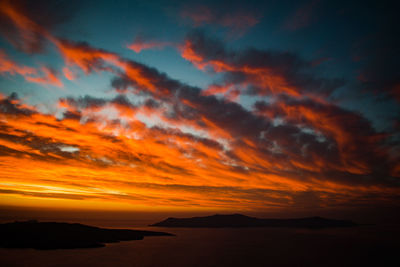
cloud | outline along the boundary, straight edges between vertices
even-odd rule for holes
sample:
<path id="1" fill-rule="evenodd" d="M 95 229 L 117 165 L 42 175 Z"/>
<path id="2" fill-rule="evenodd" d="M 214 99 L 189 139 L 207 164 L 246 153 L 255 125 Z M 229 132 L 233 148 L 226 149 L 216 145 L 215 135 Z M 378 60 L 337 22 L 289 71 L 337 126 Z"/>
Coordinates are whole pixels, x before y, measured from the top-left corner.
<path id="1" fill-rule="evenodd" d="M 294 13 L 289 16 L 285 22 L 283 26 L 284 29 L 292 31 L 298 30 L 302 28 L 304 28 L 310 25 L 313 20 L 315 20 L 316 13 L 315 10 L 318 6 L 319 2 L 319 0 L 312 0 L 300 6 Z"/>
<path id="2" fill-rule="evenodd" d="M 59 78 L 55 70 L 51 68 L 47 67 L 42 67 L 41 70 L 43 74 L 43 76 L 35 77 L 26 77 L 26 80 L 30 82 L 37 83 L 44 85 L 50 85 L 59 87 L 63 87 L 63 84 Z"/>
<path id="3" fill-rule="evenodd" d="M 173 45 L 172 43 L 168 42 L 162 42 L 149 40 L 145 40 L 143 37 L 138 35 L 131 44 L 130 43 L 127 47 L 137 53 L 139 53 L 143 50 L 152 49 L 161 49 L 165 47 L 165 46 L 169 46 Z"/>
<path id="4" fill-rule="evenodd" d="M 53 69 L 49 67 L 44 67 L 46 66 L 41 67 L 41 71 L 43 75 L 40 75 L 40 73 L 37 69 L 23 65 L 19 65 L 8 57 L 7 56 L 4 51 L 0 50 L 0 57 L 1 61 L 0 66 L 0 74 L 6 74 L 13 75 L 17 74 L 22 76 L 25 80 L 29 82 L 36 83 L 44 85 L 50 85 L 59 87 L 63 87 L 63 83 L 59 78 L 57 72 Z"/>
<path id="5" fill-rule="evenodd" d="M 62 70 L 64 75 L 67 79 L 71 81 L 76 79 L 77 77 L 76 73 L 69 68 L 68 67 L 64 67 Z"/>
<path id="6" fill-rule="evenodd" d="M 363 115 L 329 101 L 331 94 L 345 83 L 340 79 L 320 77 L 315 70 L 315 62 L 309 62 L 295 53 L 254 49 L 231 50 L 220 40 L 210 38 L 200 31 L 190 32 L 180 48 L 183 57 L 202 70 L 221 74 L 222 79 L 205 88 L 199 88 L 172 78 L 157 69 L 87 43 L 55 38 L 49 31 L 41 29 L 37 21 L 7 2 L 16 16 L 3 8 L 2 18 L 13 24 L 26 52 L 38 51 L 43 44 L 40 38 L 27 38 L 29 32 L 53 42 L 65 61 L 64 74 L 71 81 L 80 75 L 90 75 L 96 72 L 105 72 L 112 76 L 113 96 L 108 98 L 89 95 L 63 97 L 58 100 L 61 116 L 40 112 L 38 108 L 26 105 L 14 94 L 0 99 L 0 176 L 5 177 L 1 185 L 2 193 L 35 197 L 74 199 L 86 199 L 88 195 L 105 200 L 141 205 L 175 206 L 216 208 L 263 209 L 274 207 L 314 208 L 339 205 L 364 205 L 370 201 L 395 202 L 399 187 L 397 142 L 390 133 L 377 131 Z M 13 62 L 3 52 L 2 73 L 21 75 L 33 82 L 60 85 L 58 77 L 48 66 L 39 72 Z M 207 18 L 197 18 L 199 23 L 219 23 L 223 26 L 236 28 L 236 24 L 212 13 L 204 13 Z M 253 108 L 244 107 L 238 99 L 241 95 L 258 96 L 258 101 Z"/>
<path id="7" fill-rule="evenodd" d="M 170 106 L 172 113 L 157 113 L 164 121 L 175 126 L 189 125 L 198 130 L 205 130 L 209 134 L 229 141 L 230 148 L 234 148 L 230 153 L 234 159 L 253 164 L 255 163 L 244 158 L 242 150 L 249 151 L 249 146 L 260 145 L 260 135 L 265 139 L 277 140 L 259 147 L 259 151 L 251 151 L 276 163 L 276 151 L 282 150 L 281 154 L 291 157 L 292 168 L 300 168 L 307 171 L 322 171 L 323 166 L 328 166 L 333 170 L 358 174 L 370 173 L 369 164 L 363 155 L 367 153 L 380 154 L 377 149 L 379 141 L 383 139 L 385 135 L 376 133 L 372 130 L 370 123 L 359 115 L 342 109 L 336 106 L 310 99 L 296 101 L 288 97 L 278 98 L 275 113 L 269 115 L 268 119 L 258 117 L 242 108 L 239 104 L 229 103 L 208 95 L 204 95 L 200 89 L 188 86 L 170 78 L 156 70 L 135 62 L 118 57 L 113 54 L 113 60 L 123 73 L 123 78 L 127 86 L 138 89 Z M 271 122 L 273 118 L 286 113 L 287 122 L 295 126 L 273 126 Z M 357 140 L 356 136 L 348 129 L 359 121 L 357 135 L 367 136 L 363 139 Z M 306 145 L 316 164 L 310 164 L 310 157 L 304 154 L 304 141 L 312 142 Z M 319 161 L 315 160 L 321 152 L 325 153 L 327 158 L 321 157 Z M 86 46 L 85 51 L 97 51 L 97 49 Z M 318 124 L 321 120 L 331 123 L 324 126 Z M 111 53 L 103 51 L 98 57 L 102 59 L 102 54 L 110 55 Z M 312 129 L 310 134 L 305 133 L 303 128 Z M 320 142 L 317 138 L 325 138 L 329 141 Z M 335 150 L 330 146 L 333 139 Z M 244 137 L 245 142 L 237 140 Z M 295 154 L 302 153 L 304 158 Z M 243 125 L 237 122 L 243 120 Z M 274 134 L 277 130 L 280 134 Z M 299 117 L 301 113 L 304 117 Z M 322 137 L 317 136 L 322 133 Z M 291 148 L 286 150 L 286 146 Z"/>
<path id="8" fill-rule="evenodd" d="M 392 160 L 387 152 L 387 144 L 384 144 L 389 134 L 376 132 L 371 125 L 371 123 L 359 114 L 329 103 L 308 99 L 297 100 L 289 97 L 282 97 L 275 102 L 271 104 L 259 102 L 255 105 L 257 112 L 271 118 L 280 118 L 286 123 L 310 129 L 315 133 L 320 133 L 325 139 L 328 147 L 332 147 L 328 142 L 334 141 L 333 145 L 338 150 L 335 153 L 332 149 L 323 153 L 319 150 L 315 151 L 314 162 L 319 155 L 338 153 L 338 168 L 354 174 L 365 174 L 377 172 L 381 172 L 386 169 L 385 164 L 393 164 Z M 329 162 L 325 162 L 320 166 L 330 166 Z M 388 175 L 387 173 L 379 173 L 383 176 Z M 330 163 L 334 162 L 331 157 Z"/>
<path id="9" fill-rule="evenodd" d="M 139 111 L 139 108 L 143 108 L 146 111 L 149 107 L 144 103 L 142 107 L 132 104 L 129 100 L 125 95 L 119 95 L 111 99 L 107 99 L 97 98 L 87 95 L 79 98 L 71 98 L 73 97 L 59 99 L 59 106 L 62 107 L 67 108 L 67 112 L 77 112 L 80 114 L 100 111 L 104 109 L 112 107 L 119 112 L 119 116 L 123 116 L 132 117 Z"/>
<path id="10" fill-rule="evenodd" d="M 76 1 L 60 2 L 49 1 L 43 0 L 33 1 L 12 0 L 2 0 L 0 3 L 0 33 L 12 44 L 17 48 L 27 53 L 36 53 L 43 52 L 45 49 L 46 41 L 53 39 L 51 32 L 59 26 L 69 20 L 75 12 L 76 8 Z"/>
<path id="11" fill-rule="evenodd" d="M 56 193 L 52 193 L 34 192 L 18 190 L 6 189 L 0 189 L 0 194 L 14 194 L 19 195 L 32 197 L 47 198 L 71 199 L 74 200 L 84 200 L 86 199 L 96 197 L 94 196 L 90 196 L 79 194 Z"/>
<path id="12" fill-rule="evenodd" d="M 298 116 L 303 112 L 305 117 L 295 118 L 288 116 L 287 122 L 295 126 L 273 126 L 270 122 L 275 116 L 286 113 L 277 109 L 275 114 L 266 120 L 256 116 L 243 109 L 240 105 L 219 100 L 213 96 L 203 95 L 200 89 L 188 86 L 171 79 L 155 70 L 140 64 L 120 58 L 117 65 L 122 66 L 122 70 L 132 71 L 134 75 L 124 75 L 127 86 L 137 87 L 154 97 L 173 107 L 173 114 L 160 114 L 167 123 L 178 123 L 172 125 L 190 125 L 199 130 L 205 130 L 210 134 L 229 141 L 229 146 L 233 150 L 229 151 L 230 164 L 238 166 L 251 166 L 256 169 L 261 167 L 261 161 L 265 164 L 264 169 L 272 168 L 276 171 L 281 172 L 289 166 L 281 165 L 277 152 L 287 162 L 288 158 L 292 169 L 300 169 L 307 172 L 324 172 L 330 170 L 342 173 L 347 172 L 354 175 L 352 184 L 359 179 L 356 175 L 375 172 L 369 168 L 369 164 L 375 166 L 382 158 L 369 157 L 370 161 L 366 160 L 365 155 L 376 154 L 383 154 L 379 150 L 379 142 L 384 138 L 384 134 L 375 133 L 372 129 L 369 122 L 359 115 L 342 109 L 334 105 L 326 104 L 309 99 L 296 101 L 287 97 L 279 99 L 277 106 L 294 108 L 293 114 Z M 247 157 L 246 153 L 269 159 L 270 164 L 262 160 L 257 163 Z M 362 133 L 353 134 L 350 130 L 350 126 L 357 127 Z M 271 143 L 261 144 L 260 136 L 267 140 L 276 140 Z M 324 127 L 319 125 L 319 121 L 333 122 Z M 363 139 L 357 140 L 357 135 L 367 136 Z M 307 128 L 311 129 L 311 133 L 302 132 Z M 258 149 L 254 149 L 255 143 L 259 145 Z M 320 141 L 319 138 L 325 138 L 327 141 Z M 353 124 L 360 121 L 359 126 Z M 332 179 L 328 175 L 324 176 L 328 179 Z M 318 137 L 319 132 L 324 137 Z M 240 120 L 244 124 L 237 124 Z M 284 173 L 292 177 L 293 174 Z M 245 142 L 238 140 L 243 138 Z M 175 98 L 180 100 L 176 103 Z M 301 105 L 296 107 L 295 103 Z M 300 107 L 303 111 L 299 111 Z"/>
<path id="13" fill-rule="evenodd" d="M 228 50 L 220 40 L 213 39 L 206 36 L 203 31 L 196 30 L 189 33 L 180 49 L 182 57 L 191 62 L 199 69 L 204 70 L 208 68 L 215 72 L 224 74 L 222 84 L 215 85 L 222 88 L 226 88 L 225 92 L 229 92 L 230 88 L 236 87 L 236 90 L 240 90 L 241 94 L 253 94 L 262 95 L 279 94 L 284 93 L 292 96 L 311 95 L 327 96 L 345 83 L 342 79 L 334 79 L 319 77 L 313 71 L 313 63 L 304 60 L 294 53 L 279 51 L 264 51 L 256 49 L 247 49 L 240 51 L 234 51 Z"/>
<path id="14" fill-rule="evenodd" d="M 102 189 L 105 199 L 124 202 L 169 205 L 178 191 L 188 207 L 199 206 L 229 208 L 232 203 L 244 208 L 283 207 L 292 205 L 290 199 L 307 190 L 318 191 L 318 195 L 334 194 L 339 191 L 347 195 L 336 198 L 323 199 L 320 205 L 331 205 L 352 199 L 361 199 L 372 191 L 391 196 L 396 192 L 392 181 L 371 175 L 367 183 L 362 181 L 365 177 L 343 168 L 336 168 L 341 165 L 339 149 L 331 148 L 331 141 L 318 141 L 316 135 L 304 132 L 296 125 L 303 123 L 311 127 L 316 121 L 307 118 L 296 118 L 274 106 L 275 114 L 281 114 L 295 125 L 273 125 L 268 118 L 243 109 L 239 104 L 225 101 L 214 96 L 202 96 L 200 90 L 172 80 L 157 72 L 152 72 L 155 83 L 161 81 L 170 94 L 157 94 L 149 90 L 157 99 L 145 101 L 140 105 L 134 105 L 123 95 L 108 99 L 88 97 L 60 99 L 60 103 L 72 114 L 82 114 L 76 117 L 66 116 L 61 119 L 39 113 L 32 108 L 24 107 L 15 95 L 1 101 L 1 139 L 3 164 L 10 166 L 21 164 L 34 167 L 20 171 L 19 175 L 31 178 L 23 184 L 37 183 L 37 173 L 43 179 L 55 179 L 61 181 L 78 182 L 87 181 L 86 186 Z M 118 110 L 122 107 L 131 109 L 135 112 L 142 107 L 160 108 L 158 103 L 173 104 L 175 96 L 179 103 L 183 103 L 183 110 L 177 109 L 170 121 L 198 123 L 199 127 L 217 135 L 217 139 L 197 136 L 197 134 L 184 133 L 177 128 L 159 127 L 148 127 L 132 116 L 124 123 L 100 115 L 102 111 L 112 106 Z M 333 117 L 343 113 L 342 120 L 351 115 L 332 106 L 290 99 L 280 99 L 290 106 L 307 108 L 328 117 L 325 113 L 331 111 Z M 354 126 L 370 135 L 374 132 L 367 126 Z M 77 147 L 80 151 L 63 151 L 62 147 Z M 130 196 L 135 193 L 148 196 L 147 200 Z M 124 192 L 116 194 L 105 194 L 109 191 Z M 194 110 L 189 117 L 185 109 Z M 314 129 L 331 129 L 315 125 Z M 57 175 L 51 171 L 57 165 Z M 299 206 L 307 205 L 307 198 Z M 134 176 L 136 183 L 129 184 Z M 349 126 L 336 124 L 344 129 Z M 221 141 L 221 135 L 228 145 Z M 149 71 L 143 67 L 142 73 Z M 146 185 L 151 180 L 153 185 Z M 347 120 L 351 125 L 355 122 Z"/>
<path id="15" fill-rule="evenodd" d="M 220 26 L 221 27 L 230 29 L 232 33 L 241 34 L 245 33 L 249 28 L 253 27 L 260 22 L 260 16 L 256 14 L 256 12 L 249 10 L 242 6 L 233 5 L 231 2 L 229 5 L 219 6 L 216 3 L 208 5 L 194 4 L 188 5 L 183 7 L 180 14 L 183 19 L 186 19 L 191 21 L 195 27 L 197 27 L 208 24 Z"/>
<path id="16" fill-rule="evenodd" d="M 31 115 L 37 112 L 36 111 L 36 110 L 31 107 L 28 106 L 21 103 L 20 103 L 19 99 L 18 94 L 14 92 L 9 97 L 5 97 L 1 95 L 0 96 L 0 101 L 1 113 L 5 114 L 14 115 Z"/>
<path id="17" fill-rule="evenodd" d="M 358 74 L 359 90 L 372 93 L 375 95 L 383 95 L 390 99 L 394 99 L 399 102 L 399 91 L 400 79 L 398 73 L 399 62 L 398 57 L 398 49 L 400 42 L 395 30 L 391 26 L 399 22 L 398 16 L 394 12 L 390 5 L 382 11 L 386 14 L 386 19 L 381 22 L 377 25 L 377 31 L 371 35 L 372 42 L 358 47 L 358 52 L 367 55 L 362 61 Z"/>
<path id="18" fill-rule="evenodd" d="M 26 78 L 29 74 L 30 75 L 36 74 L 36 69 L 26 66 L 19 65 L 14 61 L 9 58 L 4 51 L 0 49 L 0 73 L 7 73 L 13 75 L 18 74 Z"/>
<path id="19" fill-rule="evenodd" d="M 55 43 L 64 59 L 68 65 L 73 66 L 77 66 L 87 74 L 93 71 L 109 70 L 106 63 L 110 62 L 114 62 L 118 60 L 118 56 L 116 54 L 112 53 L 99 49 L 94 49 L 90 47 L 87 43 L 83 42 L 78 43 L 66 40 L 56 40 Z"/>
<path id="20" fill-rule="evenodd" d="M 20 11 L 20 9 L 16 5 L 11 3 L 11 1 L 2 1 L 0 4 L 0 9 L 2 17 L 1 24 L 2 33 L 6 36 L 8 40 L 18 48 L 24 51 L 29 53 L 38 52 L 43 49 L 43 36 L 47 34 L 46 30 L 37 24 L 32 20 Z M 6 28 L 14 28 L 14 31 L 7 31 Z"/>

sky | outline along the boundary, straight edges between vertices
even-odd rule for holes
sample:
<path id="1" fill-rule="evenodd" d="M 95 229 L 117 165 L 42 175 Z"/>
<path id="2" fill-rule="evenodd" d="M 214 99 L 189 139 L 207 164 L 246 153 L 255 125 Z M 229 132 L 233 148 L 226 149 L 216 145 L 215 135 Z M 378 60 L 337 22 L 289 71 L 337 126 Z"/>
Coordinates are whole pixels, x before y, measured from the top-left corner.
<path id="1" fill-rule="evenodd" d="M 400 63 L 399 21 L 394 1 L 124 1 L 18 1 L 0 0 L 0 206 L 137 211 L 288 211 L 334 209 L 358 209 L 372 207 L 398 207 L 400 203 Z"/>

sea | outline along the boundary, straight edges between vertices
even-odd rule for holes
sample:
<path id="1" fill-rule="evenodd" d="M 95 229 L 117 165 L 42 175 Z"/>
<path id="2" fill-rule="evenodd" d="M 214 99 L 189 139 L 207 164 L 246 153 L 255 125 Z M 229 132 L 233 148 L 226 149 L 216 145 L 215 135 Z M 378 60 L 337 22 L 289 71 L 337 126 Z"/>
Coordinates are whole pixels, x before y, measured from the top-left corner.
<path id="1" fill-rule="evenodd" d="M 371 224 L 348 228 L 317 229 L 267 228 L 177 228 L 149 227 L 148 225 L 156 221 L 148 219 L 98 219 L 77 218 L 65 219 L 46 217 L 39 221 L 62 221 L 77 222 L 95 226 L 111 228 L 138 229 L 172 233 L 176 236 L 162 236 L 146 237 L 142 240 L 109 243 L 104 247 L 98 248 L 45 250 L 23 249 L 0 249 L 0 266 L 145 266 L 151 267 L 174 266 L 196 266 L 200 267 L 215 266 L 396 266 L 400 266 L 400 225 L 384 224 Z"/>

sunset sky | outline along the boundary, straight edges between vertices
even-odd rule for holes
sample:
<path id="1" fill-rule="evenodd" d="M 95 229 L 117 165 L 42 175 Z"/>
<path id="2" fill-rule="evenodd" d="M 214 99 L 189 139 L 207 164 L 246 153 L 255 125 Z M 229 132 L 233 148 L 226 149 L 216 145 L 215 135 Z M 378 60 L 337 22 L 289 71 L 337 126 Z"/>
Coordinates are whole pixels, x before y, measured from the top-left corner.
<path id="1" fill-rule="evenodd" d="M 250 211 L 357 208 L 372 206 L 398 206 L 400 201 L 400 53 L 398 9 L 387 1 L 146 1 L 32 1 L 0 0 L 0 206 L 142 211 L 196 210 L 209 211 Z"/>

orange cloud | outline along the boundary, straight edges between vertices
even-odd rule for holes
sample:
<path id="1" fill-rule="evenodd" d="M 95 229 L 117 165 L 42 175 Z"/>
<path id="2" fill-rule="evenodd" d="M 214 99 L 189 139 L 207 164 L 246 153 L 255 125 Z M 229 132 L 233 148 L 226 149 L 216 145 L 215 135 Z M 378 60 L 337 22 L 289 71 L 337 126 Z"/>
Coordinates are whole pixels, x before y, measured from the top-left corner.
<path id="1" fill-rule="evenodd" d="M 343 85 L 343 81 L 339 79 L 331 79 L 320 77 L 313 72 L 314 63 L 303 59 L 294 53 L 281 51 L 250 49 L 246 49 L 235 51 L 228 48 L 221 40 L 208 37 L 203 31 L 198 30 L 194 30 L 187 35 L 183 43 L 179 48 L 182 57 L 190 62 L 197 68 L 204 71 L 210 71 L 222 74 L 219 85 L 224 87 L 232 85 L 236 87 L 234 94 L 266 96 L 284 94 L 299 98 L 303 96 L 316 97 L 325 97 L 332 93 L 333 90 Z M 233 97 L 228 94 L 227 97 Z"/>
<path id="2" fill-rule="evenodd" d="M 7 56 L 3 50 L 0 50 L 0 73 L 8 73 L 12 75 L 17 74 L 24 76 L 36 74 L 36 69 L 29 67 L 25 66 L 21 66 L 7 57 Z"/>
<path id="3" fill-rule="evenodd" d="M 183 46 L 180 47 L 181 55 L 183 58 L 193 63 L 198 69 L 203 70 L 207 67 L 211 68 L 216 72 L 238 72 L 247 75 L 246 79 L 243 83 L 243 87 L 246 87 L 246 85 L 251 84 L 260 88 L 259 93 L 263 95 L 285 93 L 295 96 L 300 96 L 300 89 L 293 86 L 282 76 L 274 72 L 274 70 L 267 67 L 258 67 L 247 65 L 242 66 L 229 63 L 219 59 L 215 59 L 209 60 L 198 53 L 193 42 L 186 40 Z"/>
<path id="4" fill-rule="evenodd" d="M 62 87 L 63 85 L 60 79 L 58 78 L 53 69 L 46 67 L 42 67 L 41 70 L 44 76 L 38 76 L 38 71 L 31 67 L 18 65 L 17 63 L 8 58 L 4 51 L 0 50 L 0 73 L 8 73 L 12 75 L 18 74 L 24 77 L 26 81 L 37 83 L 44 85 L 50 85 L 55 86 Z"/>
<path id="5" fill-rule="evenodd" d="M 156 87 L 155 83 L 157 83 L 156 77 L 152 76 L 151 73 L 146 72 L 144 66 L 135 62 L 126 60 L 113 53 L 103 50 L 94 48 L 85 43 L 76 43 L 64 40 L 55 42 L 68 65 L 74 65 L 82 69 L 87 75 L 93 71 L 101 71 L 101 70 L 113 72 L 122 72 L 122 75 L 134 82 L 141 88 L 155 93 L 163 91 L 163 88 Z M 112 69 L 116 67 L 116 70 Z"/>
<path id="6" fill-rule="evenodd" d="M 225 93 L 230 90 L 230 86 L 228 85 L 229 86 L 214 85 L 210 85 L 207 89 L 203 90 L 202 93 L 204 95 L 212 95 L 221 93 Z"/>
<path id="7" fill-rule="evenodd" d="M 40 51 L 43 47 L 43 38 L 52 39 L 53 38 L 46 29 L 38 24 L 29 17 L 23 9 L 19 6 L 17 1 L 2 0 L 0 3 L 0 16 L 3 16 L 10 24 L 10 28 L 13 27 L 16 29 L 15 36 L 13 31 L 6 32 L 5 35 L 8 40 L 15 46 L 21 49 L 26 52 L 31 53 Z"/>
<path id="8" fill-rule="evenodd" d="M 77 77 L 76 78 L 76 73 L 75 73 L 70 69 L 71 68 L 65 67 L 61 70 L 63 70 L 63 73 L 66 78 L 71 81 L 76 79 Z"/>
<path id="9" fill-rule="evenodd" d="M 166 46 L 172 45 L 171 43 L 167 42 L 147 41 L 142 38 L 143 37 L 137 36 L 133 42 L 127 46 L 130 49 L 136 52 L 136 53 L 140 53 L 142 50 L 153 49 L 161 49 L 165 47 Z"/>
<path id="10" fill-rule="evenodd" d="M 320 183 L 320 180 L 306 179 L 295 172 L 298 167 L 321 175 L 321 168 L 315 168 L 303 161 L 292 159 L 291 163 L 277 155 L 268 155 L 258 148 L 258 144 L 249 138 L 235 144 L 232 137 L 226 136 L 229 141 L 228 149 L 213 139 L 203 138 L 171 128 L 148 127 L 134 117 L 136 108 L 125 103 L 123 99 L 112 99 L 107 102 L 88 98 L 81 104 L 61 100 L 60 104 L 69 111 L 85 114 L 86 118 L 84 124 L 80 119 L 65 117 L 59 120 L 52 115 L 41 114 L 32 107 L 23 105 L 17 98 L 3 98 L 0 103 L 0 141 L 2 164 L 0 171 L 0 195 L 6 195 L 24 205 L 36 199 L 46 199 L 51 207 L 54 200 L 61 206 L 71 207 L 83 199 L 91 209 L 103 201 L 124 209 L 140 209 L 146 207 L 177 209 L 175 207 L 190 209 L 198 206 L 213 209 L 222 209 L 229 210 L 234 204 L 236 209 L 262 209 L 266 207 L 285 207 L 293 205 L 293 196 L 310 188 L 329 194 L 336 192 L 345 192 L 349 199 L 360 198 L 372 190 L 392 194 L 396 192 L 389 188 L 365 185 L 353 187 L 341 182 Z M 116 122 L 100 116 L 102 110 L 110 105 L 130 117 L 128 125 Z M 221 125 L 209 121 L 209 128 L 217 130 L 222 129 Z M 89 100 L 97 104 L 88 105 Z M 30 166 L 30 168 L 20 168 L 20 166 Z M 129 203 L 131 207 L 126 207 L 124 203 Z M 328 198 L 322 201 L 330 203 Z"/>
<path id="11" fill-rule="evenodd" d="M 207 96 L 218 94 L 223 94 L 225 98 L 226 99 L 230 101 L 237 101 L 241 93 L 240 89 L 239 89 L 234 85 L 236 84 L 227 84 L 223 85 L 213 84 L 209 86 L 206 89 L 201 92 L 202 95 Z"/>
<path id="12" fill-rule="evenodd" d="M 42 67 L 41 69 L 44 75 L 45 76 L 37 77 L 26 77 L 26 80 L 30 82 L 37 83 L 44 85 L 50 85 L 59 87 L 63 87 L 63 84 L 59 78 L 58 78 L 53 69 L 46 67 Z"/>
<path id="13" fill-rule="evenodd" d="M 81 69 L 87 74 L 95 70 L 106 70 L 107 68 L 104 64 L 105 62 L 110 63 L 114 63 L 118 60 L 118 56 L 112 53 L 102 50 L 98 49 L 94 49 L 85 43 L 75 43 L 65 40 L 56 40 L 55 43 L 59 49 L 63 57 L 68 65 L 76 65 Z"/>

